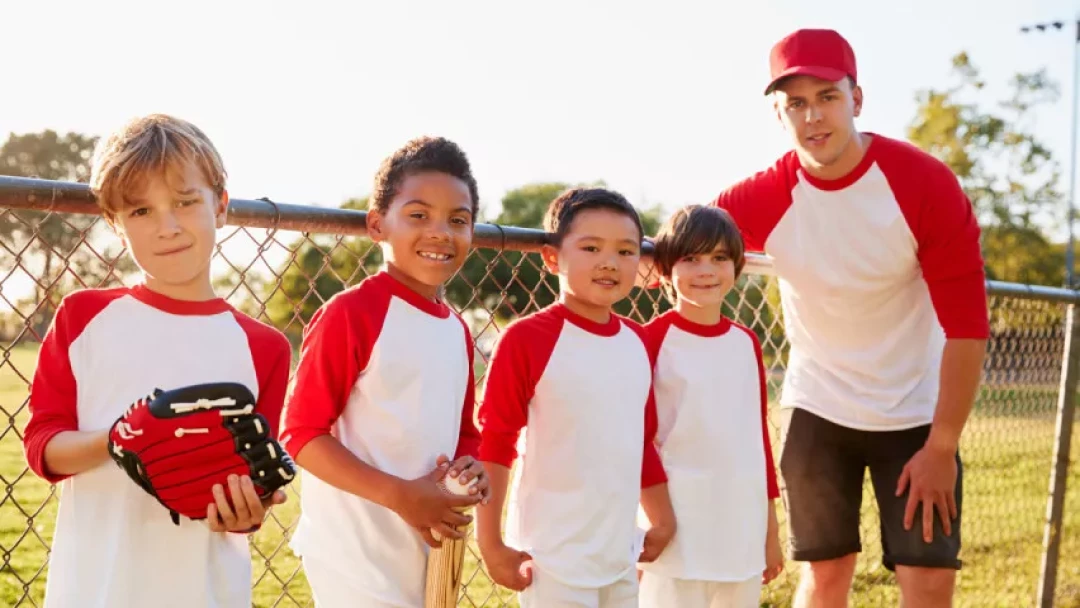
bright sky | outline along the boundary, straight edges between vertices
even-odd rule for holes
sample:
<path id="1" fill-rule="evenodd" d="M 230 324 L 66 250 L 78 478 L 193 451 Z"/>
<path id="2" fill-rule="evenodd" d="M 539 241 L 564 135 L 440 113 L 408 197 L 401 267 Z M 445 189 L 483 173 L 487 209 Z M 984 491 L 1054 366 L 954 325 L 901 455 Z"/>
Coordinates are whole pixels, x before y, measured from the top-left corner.
<path id="1" fill-rule="evenodd" d="M 988 100 L 997 100 L 1011 75 L 1045 66 L 1063 88 L 1060 103 L 1040 115 L 1036 129 L 1063 162 L 1068 161 L 1073 37 L 1068 31 L 1021 35 L 1020 25 L 1077 17 L 1080 0 L 916 0 L 900 2 L 765 0 L 738 2 L 589 2 L 558 0 L 536 3 L 479 0 L 464 2 L 187 1 L 169 13 L 152 13 L 145 2 L 102 0 L 90 3 L 20 2 L 4 6 L 0 54 L 6 58 L 0 106 L 0 135 L 50 129 L 100 134 L 133 115 L 154 112 L 174 113 L 200 125 L 223 151 L 233 196 L 335 206 L 347 197 L 367 194 L 379 160 L 409 138 L 422 134 L 441 134 L 459 142 L 470 156 L 488 217 L 494 217 L 504 191 L 529 182 L 605 180 L 641 207 L 664 203 L 667 208 L 708 199 L 728 184 L 767 165 L 789 147 L 764 95 L 770 45 L 798 27 L 832 27 L 848 38 L 856 52 L 866 103 L 858 128 L 902 138 L 914 114 L 916 90 L 947 85 L 952 55 L 965 49 L 990 85 Z"/>
<path id="2" fill-rule="evenodd" d="M 762 0 L 751 2 L 495 2 L 293 2 L 191 1 L 172 13 L 153 14 L 144 2 L 100 0 L 67 4 L 22 2 L 6 6 L 0 51 L 6 58 L 0 134 L 51 129 L 102 133 L 131 115 L 160 111 L 178 114 L 204 127 L 224 153 L 234 196 L 331 205 L 368 191 L 378 160 L 409 138 L 423 133 L 447 135 L 465 147 L 478 175 L 483 203 L 494 212 L 504 191 L 532 180 L 605 180 L 640 205 L 679 205 L 712 197 L 720 188 L 767 164 L 788 148 L 786 139 L 761 92 L 768 77 L 767 51 L 776 40 L 797 27 L 834 27 L 849 39 L 856 51 L 867 105 L 858 127 L 900 137 L 914 113 L 916 89 L 947 84 L 950 56 L 965 49 L 997 90 L 1017 71 L 1047 66 L 1064 90 L 1059 106 L 1040 115 L 1037 130 L 1067 160 L 1072 36 L 1067 32 L 1021 35 L 1020 25 L 1077 16 L 1078 0 L 914 0 L 910 2 Z"/>

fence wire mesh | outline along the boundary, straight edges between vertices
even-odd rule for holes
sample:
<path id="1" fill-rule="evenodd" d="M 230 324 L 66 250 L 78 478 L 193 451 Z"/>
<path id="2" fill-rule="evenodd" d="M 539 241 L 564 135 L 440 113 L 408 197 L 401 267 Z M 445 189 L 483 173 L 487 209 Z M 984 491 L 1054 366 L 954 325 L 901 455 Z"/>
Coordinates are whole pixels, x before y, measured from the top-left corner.
<path id="1" fill-rule="evenodd" d="M 982 389 L 961 446 L 965 467 L 962 570 L 958 579 L 958 606 L 1035 606 L 1055 433 L 1055 410 L 1061 374 L 1067 304 L 1005 295 L 990 295 L 993 332 Z M 0 489 L 0 605 L 41 607 L 59 492 L 27 470 L 20 438 L 27 419 L 28 389 L 34 371 L 37 349 L 61 297 L 77 288 L 131 284 L 134 268 L 102 220 L 92 215 L 67 214 L 0 207 L 0 413 Z M 361 237 L 228 226 L 221 234 L 213 265 L 218 291 L 239 309 L 284 331 L 296 347 L 309 317 L 332 294 L 365 278 L 381 264 L 379 249 Z M 476 380 L 480 388 L 493 342 L 508 321 L 556 300 L 556 282 L 543 271 L 537 253 L 477 248 L 446 289 L 446 297 L 470 323 L 476 340 Z M 300 487 L 295 485 L 288 504 L 274 508 L 262 530 L 251 538 L 255 606 L 313 606 L 300 562 L 287 545 L 297 519 Z M 763 343 L 771 399 L 775 400 L 783 377 L 787 350 L 775 279 L 752 270 L 742 278 L 728 300 L 728 314 L 753 329 Z M 862 551 L 859 557 L 852 596 L 854 606 L 896 605 L 899 598 L 894 576 L 882 566 L 879 531 L 872 489 L 867 479 L 863 498 Z M 1071 467 L 1055 606 L 1080 606 L 1080 518 L 1076 494 L 1080 479 Z M 479 552 L 471 545 L 459 605 L 478 607 L 517 606 L 512 592 L 494 587 L 478 560 Z M 643 322 L 669 306 L 658 292 L 635 291 L 618 310 Z M 782 576 L 762 591 L 762 606 L 789 606 L 800 570 L 788 562 Z M 770 409 L 774 447 L 779 462 L 778 413 L 774 402 Z M 779 508 L 783 537 L 785 517 Z"/>

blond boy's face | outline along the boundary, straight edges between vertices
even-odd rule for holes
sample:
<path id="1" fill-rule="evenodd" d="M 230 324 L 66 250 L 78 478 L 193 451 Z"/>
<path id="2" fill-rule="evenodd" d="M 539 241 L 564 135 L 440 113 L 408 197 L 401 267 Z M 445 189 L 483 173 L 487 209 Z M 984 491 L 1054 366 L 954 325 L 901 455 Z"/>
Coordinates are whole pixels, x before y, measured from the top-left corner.
<path id="1" fill-rule="evenodd" d="M 680 302 L 689 305 L 701 308 L 720 307 L 726 294 L 732 289 L 735 279 L 735 265 L 725 246 L 719 244 L 711 252 L 686 256 L 677 261 L 672 268 L 671 281 Z"/>
<path id="2" fill-rule="evenodd" d="M 601 208 L 581 211 L 575 217 L 559 248 L 545 246 L 543 252 L 544 261 L 550 271 L 559 275 L 563 299 L 572 310 L 576 307 L 581 311 L 603 313 L 628 295 L 633 287 L 640 257 L 640 236 L 636 223 L 624 214 Z"/>
<path id="3" fill-rule="evenodd" d="M 224 225 L 228 200 L 227 193 L 219 200 L 197 167 L 186 164 L 164 174 L 147 175 L 141 191 L 129 193 L 129 205 L 118 212 L 112 222 L 113 227 L 145 274 L 148 288 L 182 299 L 200 297 L 210 285 L 210 263 L 216 241 L 216 230 Z"/>

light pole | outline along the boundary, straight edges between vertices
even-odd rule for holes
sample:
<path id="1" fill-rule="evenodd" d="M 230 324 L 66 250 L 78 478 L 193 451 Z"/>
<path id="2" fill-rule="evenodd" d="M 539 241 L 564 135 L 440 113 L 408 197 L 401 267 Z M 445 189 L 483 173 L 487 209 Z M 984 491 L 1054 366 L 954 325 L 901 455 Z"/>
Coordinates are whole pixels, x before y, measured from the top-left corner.
<path id="1" fill-rule="evenodd" d="M 1075 288 L 1074 277 L 1074 231 L 1073 227 L 1076 180 L 1077 150 L 1077 113 L 1080 100 L 1080 79 L 1077 74 L 1077 69 L 1080 64 L 1080 16 L 1072 23 L 1074 36 L 1074 45 L 1072 79 L 1073 89 L 1071 101 L 1072 108 L 1069 179 L 1069 192 L 1067 198 L 1067 208 L 1066 221 L 1068 232 L 1068 241 L 1065 254 L 1066 260 L 1066 287 L 1070 289 Z M 1042 33 L 1051 29 L 1059 31 L 1065 29 L 1068 23 L 1063 21 L 1054 21 L 1020 27 L 1020 31 L 1026 34 L 1035 31 Z"/>

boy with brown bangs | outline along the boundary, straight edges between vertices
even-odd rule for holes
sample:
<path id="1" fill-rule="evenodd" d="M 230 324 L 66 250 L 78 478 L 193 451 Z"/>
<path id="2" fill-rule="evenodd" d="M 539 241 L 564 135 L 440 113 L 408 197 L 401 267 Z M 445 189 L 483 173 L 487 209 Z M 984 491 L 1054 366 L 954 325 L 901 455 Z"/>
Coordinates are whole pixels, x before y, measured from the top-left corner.
<path id="1" fill-rule="evenodd" d="M 217 486 L 205 522 L 182 518 L 175 524 L 159 503 L 111 463 L 107 449 L 110 428 L 128 407 L 157 387 L 165 390 L 203 383 L 230 382 L 244 384 L 257 399 L 255 408 L 271 425 L 271 437 L 276 435 L 290 367 L 291 348 L 282 333 L 239 312 L 214 293 L 209 272 L 216 230 L 224 225 L 228 201 L 223 163 L 208 137 L 192 124 L 162 114 L 135 119 L 102 141 L 94 157 L 90 184 L 106 219 L 143 272 L 143 281 L 132 287 L 81 290 L 65 296 L 42 343 L 28 402 L 31 416 L 24 433 L 25 454 L 31 470 L 47 481 L 60 484 L 61 496 L 45 594 L 45 607 L 165 606 L 246 607 L 251 606 L 251 561 L 246 533 L 259 528 L 268 507 L 286 499 L 280 490 L 263 503 L 249 478 L 230 476 L 227 488 Z"/>
<path id="2" fill-rule="evenodd" d="M 655 562 L 642 564 L 641 608 L 748 608 L 758 606 L 761 586 L 778 576 L 783 562 L 774 503 L 779 494 L 767 425 L 767 395 L 761 346 L 754 332 L 723 315 L 723 303 L 745 265 L 744 246 L 738 229 L 727 213 L 714 207 L 691 205 L 676 212 L 661 228 L 655 240 L 655 261 L 665 289 L 676 306 L 645 325 L 646 342 L 654 356 L 654 386 L 658 421 L 657 446 L 666 472 L 679 533 Z"/>

